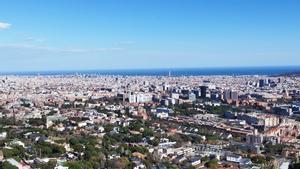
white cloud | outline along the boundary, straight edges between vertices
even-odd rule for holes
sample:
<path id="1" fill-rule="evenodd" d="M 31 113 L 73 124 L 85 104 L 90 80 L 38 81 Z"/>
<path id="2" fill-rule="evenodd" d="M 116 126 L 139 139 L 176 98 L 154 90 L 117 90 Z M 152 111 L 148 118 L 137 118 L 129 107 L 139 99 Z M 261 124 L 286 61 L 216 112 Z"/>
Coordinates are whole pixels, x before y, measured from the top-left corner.
<path id="1" fill-rule="evenodd" d="M 51 52 L 68 53 L 93 53 L 102 52 L 119 51 L 124 50 L 124 48 L 87 48 L 60 48 L 48 46 L 37 45 L 19 44 L 0 44 L 0 48 L 6 48 L 23 49 L 35 50 Z"/>
<path id="2" fill-rule="evenodd" d="M 0 22 L 0 30 L 3 29 L 9 29 L 11 26 L 11 24 L 2 22 Z"/>
<path id="3" fill-rule="evenodd" d="M 29 41 L 34 42 L 41 43 L 46 41 L 46 39 L 33 37 L 29 36 L 31 37 L 27 37 L 26 40 Z"/>

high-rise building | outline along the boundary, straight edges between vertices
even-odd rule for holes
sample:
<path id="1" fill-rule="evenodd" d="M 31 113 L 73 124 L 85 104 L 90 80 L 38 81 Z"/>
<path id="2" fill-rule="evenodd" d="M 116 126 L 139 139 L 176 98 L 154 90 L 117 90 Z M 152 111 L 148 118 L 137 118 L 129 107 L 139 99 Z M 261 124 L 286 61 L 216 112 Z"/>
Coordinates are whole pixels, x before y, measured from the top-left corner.
<path id="1" fill-rule="evenodd" d="M 193 92 L 196 96 L 196 98 L 199 98 L 201 95 L 201 91 L 199 90 L 193 90 Z"/>
<path id="2" fill-rule="evenodd" d="M 136 103 L 137 102 L 136 95 L 134 94 L 129 94 L 128 97 L 129 103 Z"/>
<path id="3" fill-rule="evenodd" d="M 219 100 L 220 98 L 220 94 L 218 93 L 212 93 L 211 95 L 211 99 L 214 100 Z"/>
<path id="4" fill-rule="evenodd" d="M 201 93 L 201 97 L 204 98 L 206 97 L 208 87 L 206 86 L 200 86 Z"/>
<path id="5" fill-rule="evenodd" d="M 265 86 L 265 80 L 264 79 L 260 79 L 259 81 L 259 85 L 257 86 L 261 87 Z"/>
<path id="6" fill-rule="evenodd" d="M 151 102 L 153 97 L 151 94 L 145 93 L 138 93 L 136 94 L 129 94 L 128 97 L 129 103 L 142 103 Z"/>
<path id="7" fill-rule="evenodd" d="M 238 92 L 230 90 L 225 90 L 223 94 L 223 99 L 226 101 L 237 101 L 238 99 Z"/>
<path id="8" fill-rule="evenodd" d="M 263 136 L 259 134 L 255 133 L 253 134 L 247 135 L 246 138 L 246 142 L 249 144 L 253 145 L 257 145 L 257 144 L 259 145 L 263 143 Z"/>
<path id="9" fill-rule="evenodd" d="M 235 91 L 231 91 L 230 94 L 230 99 L 234 101 L 237 101 L 238 99 L 238 93 Z"/>
<path id="10" fill-rule="evenodd" d="M 224 95 L 223 99 L 226 100 L 226 101 L 231 99 L 231 94 L 230 90 L 226 90 L 224 91 Z"/>
<path id="11" fill-rule="evenodd" d="M 186 89 L 185 89 L 181 90 L 182 95 L 183 94 L 187 94 L 185 95 L 189 94 L 190 91 Z"/>

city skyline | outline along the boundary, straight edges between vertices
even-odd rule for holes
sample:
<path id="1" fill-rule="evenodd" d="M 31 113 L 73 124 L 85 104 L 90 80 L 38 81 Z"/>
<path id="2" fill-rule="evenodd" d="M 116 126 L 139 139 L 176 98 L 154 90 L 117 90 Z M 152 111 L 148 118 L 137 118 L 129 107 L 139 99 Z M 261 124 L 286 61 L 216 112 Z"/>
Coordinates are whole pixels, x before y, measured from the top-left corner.
<path id="1" fill-rule="evenodd" d="M 253 169 L 300 169 L 300 21 L 300 1 L 294 0 L 42 0 L 0 0 L 0 169 Z"/>
<path id="2" fill-rule="evenodd" d="M 0 21 L 0 58 L 5 61 L 0 63 L 0 72 L 36 71 L 73 70 L 106 70 L 176 68 L 236 67 L 291 66 L 299 66 L 299 49 L 300 25 L 297 19 L 300 15 L 297 8 L 299 1 L 260 1 L 256 0 L 250 1 L 192 1 L 184 2 L 177 0 L 171 2 L 163 1 L 142 1 L 130 0 L 125 2 L 115 1 L 77 1 L 71 4 L 68 0 L 42 2 L 30 0 L 25 3 L 14 1 L 3 1 L 0 7 L 1 14 Z"/>

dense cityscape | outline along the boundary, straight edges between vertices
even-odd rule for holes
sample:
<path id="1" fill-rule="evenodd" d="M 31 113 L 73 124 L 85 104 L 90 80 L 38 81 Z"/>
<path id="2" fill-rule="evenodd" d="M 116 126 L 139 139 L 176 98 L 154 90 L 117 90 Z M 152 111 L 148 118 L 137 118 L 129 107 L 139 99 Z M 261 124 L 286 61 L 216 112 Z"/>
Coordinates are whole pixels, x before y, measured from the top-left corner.
<path id="1" fill-rule="evenodd" d="M 141 169 L 145 168 L 158 169 L 181 168 L 190 169 L 194 168 L 231 169 L 239 168 L 248 169 L 299 168 L 300 142 L 300 78 L 292 76 L 204 76 L 112 76 L 78 75 L 34 76 L 1 76 L 0 89 L 0 114 L 1 118 L 0 139 L 0 159 L 4 168 L 78 169 L 83 168 L 126 168 Z"/>
<path id="2" fill-rule="evenodd" d="M 0 0 L 0 169 L 300 169 L 300 0 L 25 0 Z"/>

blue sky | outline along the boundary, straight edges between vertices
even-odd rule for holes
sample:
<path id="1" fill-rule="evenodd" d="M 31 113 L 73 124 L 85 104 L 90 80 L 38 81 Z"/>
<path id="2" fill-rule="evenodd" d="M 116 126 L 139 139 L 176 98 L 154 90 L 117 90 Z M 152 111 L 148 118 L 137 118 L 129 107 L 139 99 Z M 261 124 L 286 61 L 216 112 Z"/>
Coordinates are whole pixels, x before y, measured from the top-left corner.
<path id="1" fill-rule="evenodd" d="M 0 72 L 17 71 L 70 70 L 109 69 L 167 68 L 183 68 L 260 66 L 299 65 L 300 61 L 300 13 L 299 9 L 300 1 L 293 0 L 87 0 L 28 0 L 24 1 L 16 0 L 2 0 L 0 7 Z"/>

